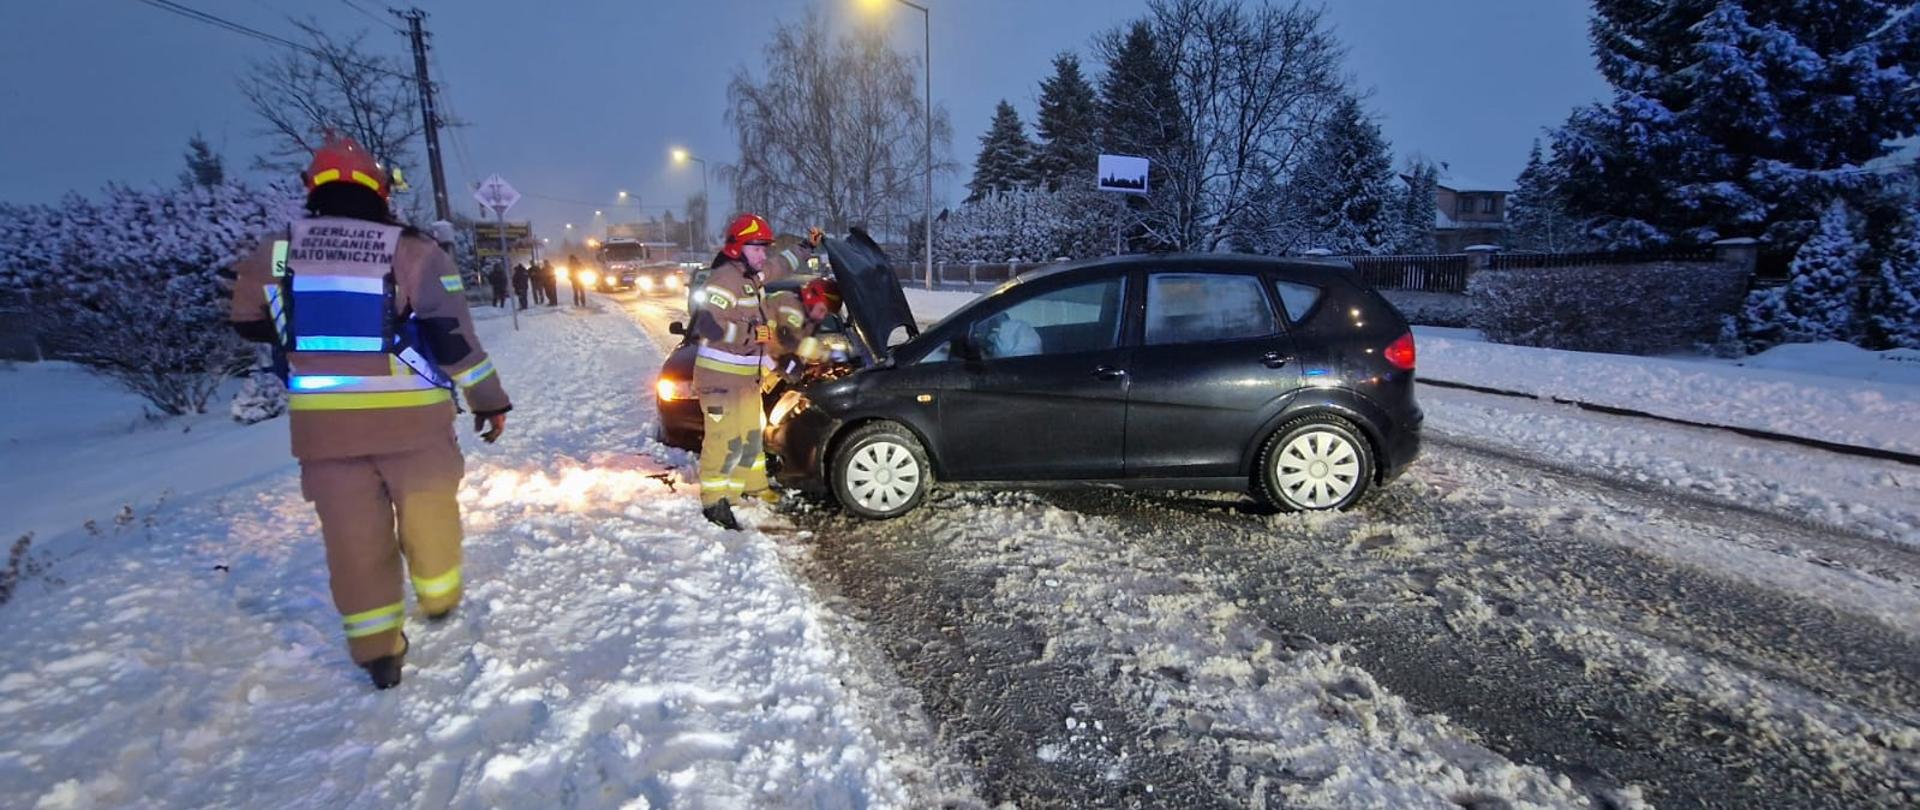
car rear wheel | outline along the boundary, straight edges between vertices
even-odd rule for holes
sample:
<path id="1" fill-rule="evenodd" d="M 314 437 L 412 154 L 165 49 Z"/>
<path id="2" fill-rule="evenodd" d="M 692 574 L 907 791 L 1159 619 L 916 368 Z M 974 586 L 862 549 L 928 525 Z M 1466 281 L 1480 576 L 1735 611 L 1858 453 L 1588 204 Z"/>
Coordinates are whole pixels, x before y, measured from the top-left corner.
<path id="1" fill-rule="evenodd" d="M 919 505 L 933 484 L 930 465 L 924 449 L 911 432 L 894 423 L 877 422 L 856 428 L 841 444 L 831 460 L 832 488 L 837 500 L 849 511 L 867 519 L 890 519 L 906 513 Z"/>
<path id="2" fill-rule="evenodd" d="M 1273 433 L 1262 451 L 1255 492 L 1270 506 L 1287 511 L 1316 511 L 1348 508 L 1364 496 L 1375 475 L 1375 458 L 1370 444 L 1353 424 L 1334 415 L 1315 415 L 1292 420 Z"/>

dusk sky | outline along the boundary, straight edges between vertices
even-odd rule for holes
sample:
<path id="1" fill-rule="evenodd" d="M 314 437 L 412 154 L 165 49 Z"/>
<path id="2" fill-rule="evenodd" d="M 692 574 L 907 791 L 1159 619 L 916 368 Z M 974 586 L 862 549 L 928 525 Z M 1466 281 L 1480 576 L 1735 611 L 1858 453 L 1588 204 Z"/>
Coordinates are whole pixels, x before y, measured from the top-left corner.
<path id="1" fill-rule="evenodd" d="M 467 184 L 496 171 L 530 195 L 509 216 L 534 221 L 542 233 L 557 233 L 561 222 L 588 223 L 597 204 L 613 216 L 617 190 L 630 190 L 654 214 L 665 204 L 677 210 L 700 185 L 699 172 L 671 164 L 669 148 L 682 144 L 717 166 L 735 158 L 734 140 L 723 120 L 726 84 L 738 66 L 760 70 L 759 48 L 776 25 L 799 19 L 810 0 L 639 0 L 613 1 L 424 0 L 444 101 L 467 126 L 445 142 L 455 205 L 473 213 Z M 0 6 L 0 29 L 11 34 L 0 54 L 9 124 L 0 130 L 0 202 L 45 202 L 72 190 L 92 193 L 108 182 L 172 182 L 188 137 L 200 129 L 235 168 L 245 168 L 260 148 L 255 122 L 234 84 L 251 62 L 274 54 L 276 46 L 192 21 L 134 0 L 58 0 Z M 1573 0 L 1331 0 L 1327 14 L 1350 52 L 1347 67 L 1399 156 L 1417 154 L 1450 164 L 1455 177 L 1476 185 L 1508 186 L 1523 164 L 1530 141 L 1576 106 L 1606 94 L 1585 39 L 1586 2 Z M 1030 126 L 1040 82 L 1058 51 L 1075 50 L 1097 72 L 1089 47 L 1092 37 L 1141 13 L 1145 0 L 921 0 L 932 9 L 933 94 L 955 123 L 952 157 L 964 167 L 936 190 L 947 202 L 955 202 L 997 100 L 1010 99 Z M 404 38 L 377 26 L 395 22 L 377 0 L 180 0 L 185 5 L 281 36 L 294 36 L 288 16 L 314 16 L 336 33 L 373 30 L 368 47 L 410 60 Z M 858 0 L 813 0 L 837 26 L 886 24 L 901 52 L 919 57 L 922 15 L 896 3 L 878 19 Z M 408 175 L 424 194 L 428 175 L 421 164 Z M 716 214 L 731 209 L 715 177 Z"/>

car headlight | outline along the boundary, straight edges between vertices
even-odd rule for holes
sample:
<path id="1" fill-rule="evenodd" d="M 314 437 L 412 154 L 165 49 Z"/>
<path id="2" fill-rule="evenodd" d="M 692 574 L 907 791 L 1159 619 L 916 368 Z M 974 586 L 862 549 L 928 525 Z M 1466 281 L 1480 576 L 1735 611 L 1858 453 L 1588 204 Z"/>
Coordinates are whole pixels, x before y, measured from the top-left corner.
<path id="1" fill-rule="evenodd" d="M 586 270 L 581 272 L 580 276 L 582 281 L 586 285 L 591 286 L 597 284 L 600 275 L 596 272 L 591 270 Z"/>
<path id="2" fill-rule="evenodd" d="M 637 284 L 640 290 L 644 292 L 651 292 L 654 286 L 653 278 L 642 276 L 637 280 Z"/>
<path id="3" fill-rule="evenodd" d="M 656 392 L 657 400 L 661 402 L 668 402 L 693 398 L 690 384 L 667 377 L 660 377 L 656 383 Z"/>
<path id="4" fill-rule="evenodd" d="M 670 290 L 678 289 L 681 284 L 680 278 L 676 275 L 668 274 L 664 280 L 664 286 Z"/>
<path id="5" fill-rule="evenodd" d="M 806 407 L 806 399 L 800 391 L 794 390 L 789 390 L 782 395 L 771 411 L 767 420 L 769 426 L 778 426 L 793 415 Z"/>

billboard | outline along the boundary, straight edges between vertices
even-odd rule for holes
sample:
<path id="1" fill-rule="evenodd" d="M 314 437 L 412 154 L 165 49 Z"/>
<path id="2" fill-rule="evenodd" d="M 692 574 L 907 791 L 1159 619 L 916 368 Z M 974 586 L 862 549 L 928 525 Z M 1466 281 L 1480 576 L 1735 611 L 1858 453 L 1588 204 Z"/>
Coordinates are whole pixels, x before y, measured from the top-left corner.
<path id="1" fill-rule="evenodd" d="M 1101 154 L 1098 158 L 1098 171 L 1097 186 L 1099 190 L 1142 195 L 1149 193 L 1148 181 L 1150 161 L 1140 157 Z"/>

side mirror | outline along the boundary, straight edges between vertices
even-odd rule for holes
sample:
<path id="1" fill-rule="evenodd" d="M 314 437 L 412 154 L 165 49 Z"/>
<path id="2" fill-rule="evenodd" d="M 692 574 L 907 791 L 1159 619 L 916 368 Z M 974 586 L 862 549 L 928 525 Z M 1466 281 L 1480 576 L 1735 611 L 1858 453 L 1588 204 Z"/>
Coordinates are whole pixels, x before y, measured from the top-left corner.
<path id="1" fill-rule="evenodd" d="M 686 328 L 683 322 L 675 321 L 670 324 L 669 329 L 670 334 L 677 336 L 684 336 L 686 333 Z"/>

